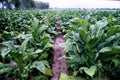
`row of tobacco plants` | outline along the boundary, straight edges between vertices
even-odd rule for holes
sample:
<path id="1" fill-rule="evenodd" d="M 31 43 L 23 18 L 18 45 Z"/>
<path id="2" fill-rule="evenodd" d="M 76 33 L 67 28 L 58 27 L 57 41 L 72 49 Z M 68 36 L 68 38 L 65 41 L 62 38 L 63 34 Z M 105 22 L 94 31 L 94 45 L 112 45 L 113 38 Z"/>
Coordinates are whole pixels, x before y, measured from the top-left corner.
<path id="1" fill-rule="evenodd" d="M 63 44 L 65 48 L 64 50 L 67 54 L 67 56 L 62 56 L 67 59 L 68 64 L 68 68 L 72 76 L 77 76 L 73 78 L 74 77 L 68 76 L 64 74 L 62 78 L 66 79 L 67 80 L 119 80 L 120 70 L 120 11 L 81 11 L 81 13 L 79 15 L 72 18 L 71 18 L 66 15 L 61 17 L 66 17 L 70 19 L 65 23 L 63 23 L 63 32 L 65 35 L 64 34 L 65 43 Z M 71 13 L 75 12 L 73 9 L 73 12 L 71 11 L 70 10 L 68 14 Z M 68 16 L 73 15 L 75 14 L 71 14 Z M 62 14 L 64 13 L 63 11 Z"/>
<path id="2" fill-rule="evenodd" d="M 120 11 L 108 11 L 86 10 L 34 10 L 29 11 L 25 10 L 27 11 L 0 11 L 0 79 L 23 80 L 48 80 L 53 76 L 52 73 L 52 69 L 51 67 L 53 59 L 53 46 L 54 42 L 53 40 L 57 34 L 55 30 L 57 20 L 58 21 L 59 21 L 61 25 L 61 30 L 64 35 L 65 42 L 63 43 L 64 51 L 66 52 L 66 56 L 62 56 L 67 60 L 68 64 L 68 68 L 70 76 L 63 74 L 60 75 L 60 80 L 119 80 L 120 70 L 120 35 Z"/>
<path id="3" fill-rule="evenodd" d="M 52 16 L 56 14 L 56 12 L 47 11 L 0 11 L 0 80 L 42 80 L 47 80 L 52 76 L 52 72 L 51 65 L 52 61 L 53 43 L 54 43 L 53 39 L 56 33 L 54 29 L 56 27 L 52 27 L 56 23 L 54 23 L 56 18 L 51 18 Z M 52 21 L 53 19 L 54 21 Z M 50 23 L 51 22 L 53 23 Z"/>

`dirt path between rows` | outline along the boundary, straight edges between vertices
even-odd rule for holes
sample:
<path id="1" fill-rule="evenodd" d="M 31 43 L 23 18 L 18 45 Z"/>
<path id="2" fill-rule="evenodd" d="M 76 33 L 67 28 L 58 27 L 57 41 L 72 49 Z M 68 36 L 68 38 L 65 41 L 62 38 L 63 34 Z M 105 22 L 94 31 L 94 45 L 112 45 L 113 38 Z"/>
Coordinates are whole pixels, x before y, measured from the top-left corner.
<path id="1" fill-rule="evenodd" d="M 68 73 L 66 60 L 63 58 L 59 58 L 65 55 L 64 50 L 63 52 L 64 48 L 61 46 L 64 41 L 63 35 L 61 34 L 60 27 L 61 27 L 60 23 L 57 23 L 56 30 L 58 33 L 58 34 L 55 39 L 54 42 L 55 40 L 54 45 L 54 60 L 52 66 L 53 74 L 53 78 L 50 80 L 59 80 L 59 77 L 61 73 L 69 74 Z"/>

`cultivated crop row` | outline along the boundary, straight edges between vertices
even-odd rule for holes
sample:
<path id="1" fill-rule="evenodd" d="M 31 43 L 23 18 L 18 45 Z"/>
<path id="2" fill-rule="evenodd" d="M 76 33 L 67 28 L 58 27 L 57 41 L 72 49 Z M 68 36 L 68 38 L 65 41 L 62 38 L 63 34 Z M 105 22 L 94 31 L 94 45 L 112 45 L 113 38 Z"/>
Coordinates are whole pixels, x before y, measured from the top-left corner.
<path id="1" fill-rule="evenodd" d="M 48 80 L 53 76 L 52 72 L 53 54 L 53 49 L 54 39 L 58 33 L 56 31 L 56 24 L 58 21 L 61 25 L 61 33 L 65 35 L 64 36 L 65 41 L 62 45 L 66 54 L 66 56 L 61 56 L 66 59 L 68 64 L 69 76 L 64 74 L 60 74 L 60 80 L 118 80 L 120 77 L 119 78 L 120 72 L 120 37 L 120 11 L 115 11 L 117 10 L 111 11 L 113 10 L 109 11 L 85 10 L 37 10 L 29 11 L 25 10 L 27 11 L 0 11 L 0 79 L 23 80 Z"/>

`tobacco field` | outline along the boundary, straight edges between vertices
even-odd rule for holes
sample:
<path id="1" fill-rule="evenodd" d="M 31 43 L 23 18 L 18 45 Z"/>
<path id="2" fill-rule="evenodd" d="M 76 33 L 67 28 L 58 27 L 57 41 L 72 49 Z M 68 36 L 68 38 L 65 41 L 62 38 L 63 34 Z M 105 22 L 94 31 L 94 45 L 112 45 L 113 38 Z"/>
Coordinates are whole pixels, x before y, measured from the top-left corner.
<path id="1" fill-rule="evenodd" d="M 49 80 L 52 78 L 53 74 L 52 66 L 53 62 L 53 48 L 55 36 L 59 34 L 56 30 L 56 24 L 58 21 L 61 25 L 61 29 L 60 30 L 63 35 L 64 41 L 61 45 L 64 48 L 65 56 L 61 56 L 60 58 L 64 58 L 67 62 L 67 66 L 69 73 L 69 74 L 60 73 L 60 78 L 57 80 L 120 80 L 120 11 L 118 10 L 76 10 L 72 9 L 74 10 L 18 10 L 12 11 L 6 10 L 8 11 L 1 10 L 0 13 L 0 80 Z"/>

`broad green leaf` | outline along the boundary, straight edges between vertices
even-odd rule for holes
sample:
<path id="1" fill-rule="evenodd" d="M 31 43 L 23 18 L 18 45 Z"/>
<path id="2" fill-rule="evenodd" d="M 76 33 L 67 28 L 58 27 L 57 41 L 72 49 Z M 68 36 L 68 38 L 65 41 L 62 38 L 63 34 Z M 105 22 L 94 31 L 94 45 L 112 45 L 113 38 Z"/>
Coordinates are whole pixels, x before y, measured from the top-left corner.
<path id="1" fill-rule="evenodd" d="M 120 46 L 114 46 L 112 47 L 105 47 L 103 48 L 98 52 L 103 53 L 109 53 L 107 54 L 112 53 L 113 54 L 120 53 L 119 50 L 120 52 Z"/>
<path id="2" fill-rule="evenodd" d="M 82 40 L 87 43 L 88 42 L 90 38 L 87 31 L 82 28 L 80 28 L 76 31 L 78 31 Z"/>
<path id="3" fill-rule="evenodd" d="M 113 41 L 120 38 L 120 34 L 116 34 L 116 35 L 111 36 L 107 38 L 106 39 L 102 44 L 101 42 L 98 46 L 98 49 L 101 49 L 109 44 Z"/>
<path id="4" fill-rule="evenodd" d="M 79 69 L 84 69 L 84 72 L 88 75 L 92 77 L 93 77 L 96 71 L 96 68 L 98 67 L 94 66 L 89 67 L 91 68 L 83 67 Z"/>
<path id="5" fill-rule="evenodd" d="M 5 63 L 0 62 L 0 68 L 10 67 L 9 66 L 8 64 L 3 64 Z"/>
<path id="6" fill-rule="evenodd" d="M 77 33 L 74 31 L 72 31 L 72 35 L 74 36 L 72 36 L 75 41 L 79 41 L 80 37 L 79 38 L 79 33 Z"/>
<path id="7" fill-rule="evenodd" d="M 42 24 L 39 24 L 38 18 L 37 20 L 34 16 L 32 24 L 33 28 L 32 33 L 33 37 L 35 38 L 39 36 L 41 35 L 38 33 L 42 33 L 39 31 Z"/>
<path id="8" fill-rule="evenodd" d="M 35 61 L 31 67 L 32 68 L 37 68 L 39 71 L 48 76 L 52 76 L 53 74 L 52 75 L 52 70 L 50 68 L 49 64 L 45 61 Z M 45 65 L 48 67 L 47 69 L 45 66 Z"/>
<path id="9" fill-rule="evenodd" d="M 106 26 L 108 23 L 106 20 L 104 21 L 97 21 L 95 25 L 98 29 L 99 30 Z"/>
<path id="10" fill-rule="evenodd" d="M 10 49 L 14 49 L 15 48 L 14 45 L 13 41 L 5 41 L 7 42 L 2 42 L 3 46 L 4 45 Z"/>
<path id="11" fill-rule="evenodd" d="M 12 69 L 12 67 L 7 64 L 4 64 L 0 62 L 0 75 L 4 73 L 9 73 Z"/>
<path id="12" fill-rule="evenodd" d="M 36 67 L 39 71 L 45 74 L 46 69 L 44 64 L 41 62 L 39 62 Z"/>
<path id="13" fill-rule="evenodd" d="M 22 43 L 20 47 L 20 52 L 21 50 L 23 54 L 24 53 L 26 49 L 27 44 L 30 39 L 30 38 L 26 39 L 25 39 L 23 43 Z"/>
<path id="14" fill-rule="evenodd" d="M 23 35 L 24 37 L 24 32 L 20 34 L 15 37 L 13 37 L 13 39 L 17 39 L 22 37 Z"/>
<path id="15" fill-rule="evenodd" d="M 8 67 L 0 69 L 0 74 L 6 73 L 10 73 L 8 72 L 12 71 L 12 68 L 9 67 L 7 68 Z"/>
<path id="16" fill-rule="evenodd" d="M 52 45 L 49 41 L 45 46 L 44 49 L 51 48 L 53 48 L 53 43 Z"/>
<path id="17" fill-rule="evenodd" d="M 43 50 L 39 49 L 38 49 L 34 52 L 32 53 L 39 53 L 43 52 Z"/>
<path id="18" fill-rule="evenodd" d="M 41 28 L 40 26 L 39 33 L 40 34 L 48 28 L 48 26 L 44 25 L 43 24 Z"/>
<path id="19" fill-rule="evenodd" d="M 12 50 L 8 48 L 3 48 L 1 52 L 1 56 L 4 57 Z"/>
<path id="20" fill-rule="evenodd" d="M 32 38 L 32 34 L 26 34 L 20 37 L 24 38 L 22 39 L 31 39 Z"/>
<path id="21" fill-rule="evenodd" d="M 79 29 L 76 25 L 72 25 L 73 30 L 74 30 L 78 31 L 76 32 L 79 33 L 79 37 L 82 38 L 80 39 L 87 43 L 89 41 L 90 37 L 87 30 L 82 27 L 79 27 Z M 72 32 L 72 31 L 71 30 L 71 32 Z"/>
<path id="22" fill-rule="evenodd" d="M 18 52 L 11 52 L 10 54 L 14 60 L 14 61 L 17 65 L 17 67 L 21 70 L 22 70 L 25 64 L 23 64 L 23 55 Z"/>
<path id="23" fill-rule="evenodd" d="M 46 60 L 42 60 L 42 61 L 47 68 L 50 68 L 49 62 Z"/>
<path id="24" fill-rule="evenodd" d="M 38 76 L 34 77 L 30 80 L 47 80 L 49 79 L 45 76 L 40 75 Z"/>
<path id="25" fill-rule="evenodd" d="M 68 42 L 63 43 L 64 47 L 64 51 L 67 52 L 72 50 L 73 48 L 72 47 L 72 43 L 67 41 Z"/>
<path id="26" fill-rule="evenodd" d="M 101 53 L 105 53 L 113 50 L 109 47 L 104 47 L 106 48 L 102 48 L 99 52 Z"/>
<path id="27" fill-rule="evenodd" d="M 109 31 L 107 33 L 108 36 L 111 36 L 117 34 L 115 33 L 120 33 L 120 25 L 117 25 L 110 27 Z"/>
<path id="28" fill-rule="evenodd" d="M 101 19 L 101 21 L 97 21 L 95 25 L 95 26 L 97 30 L 96 31 L 96 35 L 97 37 L 102 35 L 103 34 L 103 30 L 102 30 L 108 23 L 106 17 L 103 22 Z"/>
<path id="29" fill-rule="evenodd" d="M 22 73 L 19 75 L 23 78 L 28 77 L 28 74 L 26 73 Z"/>
<path id="30" fill-rule="evenodd" d="M 113 59 L 115 56 L 116 55 L 120 53 L 120 46 L 115 46 L 113 47 L 106 47 L 102 48 L 99 52 L 99 57 L 98 55 L 99 59 L 100 59 L 106 62 L 107 62 Z"/>
<path id="31" fill-rule="evenodd" d="M 119 59 L 113 59 L 112 61 L 115 65 L 115 67 L 119 67 L 120 66 L 120 62 Z"/>
<path id="32" fill-rule="evenodd" d="M 98 37 L 94 37 L 91 39 L 90 40 L 88 44 L 90 48 L 93 48 L 99 45 L 96 44 L 99 44 L 99 38 Z"/>
<path id="33" fill-rule="evenodd" d="M 46 68 L 43 62 L 41 61 L 35 61 L 32 66 L 33 68 L 37 68 L 38 70 L 44 74 L 45 74 L 46 70 Z"/>
<path id="34" fill-rule="evenodd" d="M 92 39 L 93 38 L 96 36 L 97 30 L 96 26 L 95 25 L 91 25 L 89 29 L 90 29 L 90 33 Z"/>
<path id="35" fill-rule="evenodd" d="M 34 17 L 33 19 L 32 26 L 36 28 L 37 27 L 39 23 L 38 19 L 37 19 Z"/>
<path id="36" fill-rule="evenodd" d="M 113 54 L 103 53 L 102 55 L 100 52 L 98 58 L 102 61 L 107 62 L 111 61 L 115 56 L 115 54 Z"/>
<path id="37" fill-rule="evenodd" d="M 89 22 L 86 20 L 78 18 L 74 18 L 74 21 L 80 24 L 82 26 L 80 27 L 87 28 L 89 27 Z"/>
<path id="38" fill-rule="evenodd" d="M 47 53 L 43 53 L 40 57 L 40 59 L 44 59 L 48 57 L 48 54 Z"/>

